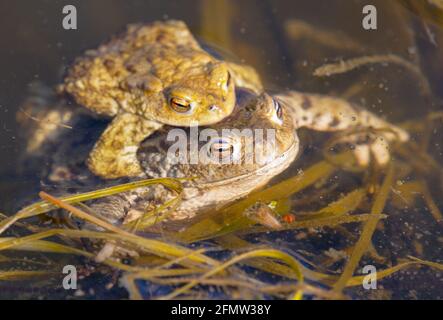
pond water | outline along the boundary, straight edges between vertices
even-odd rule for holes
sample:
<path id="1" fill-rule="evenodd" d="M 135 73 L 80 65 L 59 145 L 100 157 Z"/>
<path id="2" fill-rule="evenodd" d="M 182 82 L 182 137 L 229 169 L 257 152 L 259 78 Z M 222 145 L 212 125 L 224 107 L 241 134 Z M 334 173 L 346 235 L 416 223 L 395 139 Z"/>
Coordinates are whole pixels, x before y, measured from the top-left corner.
<path id="1" fill-rule="evenodd" d="M 171 19 L 183 19 L 197 38 L 227 58 L 253 66 L 259 73 L 268 91 L 274 93 L 288 89 L 343 97 L 410 130 L 413 145 L 398 151 L 394 177 L 389 189 L 391 195 L 382 211 L 387 217 L 377 225 L 368 252 L 359 263 L 356 274 L 366 265 L 375 265 L 380 271 L 410 260 L 410 256 L 442 264 L 443 231 L 441 218 L 443 183 L 442 115 L 443 75 L 442 51 L 443 35 L 441 20 L 443 8 L 417 4 L 413 1 L 371 1 L 378 13 L 378 29 L 369 31 L 362 28 L 362 9 L 366 2 L 357 0 L 195 1 L 48 1 L 0 1 L 0 12 L 4 13 L 0 23 L 0 153 L 0 211 L 9 215 L 37 199 L 38 192 L 45 188 L 35 168 L 28 170 L 17 165 L 26 139 L 16 121 L 16 114 L 29 91 L 29 84 L 38 82 L 53 86 L 61 82 L 66 67 L 85 50 L 93 48 L 129 23 Z M 362 223 L 320 228 L 296 228 L 285 231 L 253 233 L 244 229 L 231 235 L 255 244 L 269 246 L 310 261 L 317 271 L 339 275 L 346 269 L 346 257 L 350 256 L 359 240 Z M 53 266 L 53 262 L 79 265 L 88 280 L 77 294 L 60 289 L 60 277 L 14 281 L 2 281 L 0 272 L 0 298 L 128 298 L 126 290 L 117 286 L 110 290 L 107 285 L 120 275 L 114 269 L 99 273 L 82 258 L 51 254 L 37 254 L 34 258 L 47 269 Z M 345 289 L 345 294 L 356 299 L 443 299 L 443 277 L 436 267 L 428 266 L 405 268 L 378 282 L 378 290 L 367 290 L 360 286 Z M 291 213 L 315 211 L 355 190 L 373 185 L 380 186 L 386 176 L 386 171 L 349 172 L 338 170 L 313 186 L 283 199 L 291 205 Z M 294 164 L 263 189 L 306 171 L 317 162 L 324 160 L 322 152 L 327 136 L 301 131 L 303 152 Z M 315 77 L 313 72 L 323 64 L 360 57 L 388 54 L 401 57 L 419 68 L 420 74 L 413 72 L 403 65 L 392 63 L 376 63 L 362 66 L 348 72 L 327 77 Z M 139 280 L 140 291 L 146 298 L 171 293 L 171 286 Z M 68 4 L 76 5 L 78 16 L 78 30 L 62 29 L 62 7 Z M 293 279 L 268 274 L 248 266 L 244 271 L 265 282 L 290 284 Z M 28 270 L 22 252 L 5 251 L 6 263 L 0 270 L 18 265 Z M 216 244 L 224 250 L 210 255 L 216 259 L 232 258 L 228 238 Z M 233 291 L 203 287 L 208 297 L 233 298 Z M 362 214 L 370 212 L 376 192 L 369 193 L 356 212 Z M 208 240 L 194 243 L 192 248 L 215 247 L 215 242 Z M 245 289 L 236 291 L 237 298 L 257 298 Z M 324 289 L 329 284 L 321 281 L 312 281 L 312 285 Z M 21 230 L 9 230 L 9 236 L 21 234 Z M 271 294 L 263 294 L 263 298 L 276 298 Z M 42 225 L 49 221 L 35 221 Z M 11 262 L 15 257 L 17 265 Z"/>

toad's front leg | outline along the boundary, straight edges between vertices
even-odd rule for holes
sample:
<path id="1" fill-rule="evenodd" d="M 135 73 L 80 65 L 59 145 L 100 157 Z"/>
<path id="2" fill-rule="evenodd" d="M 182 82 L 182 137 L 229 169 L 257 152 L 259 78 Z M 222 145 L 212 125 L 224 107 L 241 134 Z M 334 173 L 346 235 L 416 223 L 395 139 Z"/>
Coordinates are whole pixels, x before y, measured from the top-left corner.
<path id="1" fill-rule="evenodd" d="M 253 91 L 258 94 L 263 91 L 263 85 L 259 76 L 255 69 L 250 66 L 242 64 L 238 64 L 233 62 L 226 62 L 230 74 L 237 88 L 245 88 Z"/>
<path id="2" fill-rule="evenodd" d="M 110 179 L 124 177 L 138 176 L 142 174 L 142 170 L 136 156 L 138 147 L 142 141 L 162 126 L 160 123 L 144 119 L 139 116 L 128 113 L 123 113 L 116 116 L 97 142 L 91 152 L 87 161 L 88 167 L 93 173 L 106 179 Z"/>
<path id="3" fill-rule="evenodd" d="M 343 141 L 356 143 L 355 152 L 357 160 L 360 165 L 365 166 L 369 163 L 371 152 L 379 166 L 387 164 L 390 158 L 389 149 L 389 143 L 397 141 L 404 142 L 409 139 L 409 134 L 404 130 L 382 119 L 374 114 L 343 99 L 327 96 L 300 93 L 295 91 L 291 91 L 275 96 L 278 100 L 282 101 L 288 111 L 292 114 L 296 128 L 306 127 L 313 130 L 322 131 L 342 131 L 356 129 L 375 129 L 375 135 L 368 136 L 367 132 L 361 135 L 353 135 Z M 364 140 L 358 144 L 357 140 Z"/>

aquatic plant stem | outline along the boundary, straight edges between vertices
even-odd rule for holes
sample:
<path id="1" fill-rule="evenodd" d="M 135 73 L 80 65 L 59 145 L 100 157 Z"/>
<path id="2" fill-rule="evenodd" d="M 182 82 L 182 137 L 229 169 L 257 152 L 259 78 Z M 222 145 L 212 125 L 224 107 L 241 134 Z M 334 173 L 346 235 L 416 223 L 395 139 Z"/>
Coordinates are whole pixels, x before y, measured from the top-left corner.
<path id="1" fill-rule="evenodd" d="M 390 192 L 394 174 L 394 168 L 391 162 L 388 171 L 381 187 L 376 197 L 371 210 L 371 215 L 374 215 L 373 219 L 369 219 L 364 226 L 359 239 L 355 246 L 342 274 L 331 290 L 336 294 L 340 294 L 345 287 L 352 276 L 360 261 L 364 253 L 366 252 L 370 245 L 372 236 L 376 228 L 379 219 L 375 217 L 375 215 L 381 214 Z"/>

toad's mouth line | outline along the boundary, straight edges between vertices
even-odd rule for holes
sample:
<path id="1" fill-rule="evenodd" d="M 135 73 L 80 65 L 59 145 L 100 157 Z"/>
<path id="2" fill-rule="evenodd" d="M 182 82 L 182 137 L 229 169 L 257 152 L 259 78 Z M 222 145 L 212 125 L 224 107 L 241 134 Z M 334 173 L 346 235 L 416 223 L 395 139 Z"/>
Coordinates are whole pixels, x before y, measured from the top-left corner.
<path id="1" fill-rule="evenodd" d="M 217 180 L 206 183 L 202 183 L 197 186 L 200 188 L 204 188 L 208 186 L 214 187 L 212 186 L 222 185 L 242 179 L 246 179 L 252 175 L 259 176 L 272 176 L 272 177 L 276 175 L 288 167 L 295 159 L 298 153 L 298 141 L 294 141 L 294 142 L 287 150 L 267 164 L 261 167 L 256 170 L 243 174 L 224 179 Z"/>

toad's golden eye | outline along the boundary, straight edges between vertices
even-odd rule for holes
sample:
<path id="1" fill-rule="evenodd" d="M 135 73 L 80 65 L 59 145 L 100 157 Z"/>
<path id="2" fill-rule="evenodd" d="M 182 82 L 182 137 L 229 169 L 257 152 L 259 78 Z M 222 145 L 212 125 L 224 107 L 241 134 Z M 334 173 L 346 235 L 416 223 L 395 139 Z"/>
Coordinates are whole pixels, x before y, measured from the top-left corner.
<path id="1" fill-rule="evenodd" d="M 191 109 L 191 103 L 188 101 L 184 99 L 175 97 L 172 97 L 170 100 L 170 107 L 175 111 L 179 113 L 186 113 L 190 111 Z"/>
<path id="2" fill-rule="evenodd" d="M 278 118 L 278 119 L 282 120 L 283 114 L 283 110 L 279 102 L 275 99 L 273 99 L 273 101 L 275 112 Z"/>
<path id="3" fill-rule="evenodd" d="M 220 139 L 211 144 L 209 151 L 211 157 L 217 159 L 230 159 L 232 156 L 234 152 L 234 146 L 228 142 Z"/>

